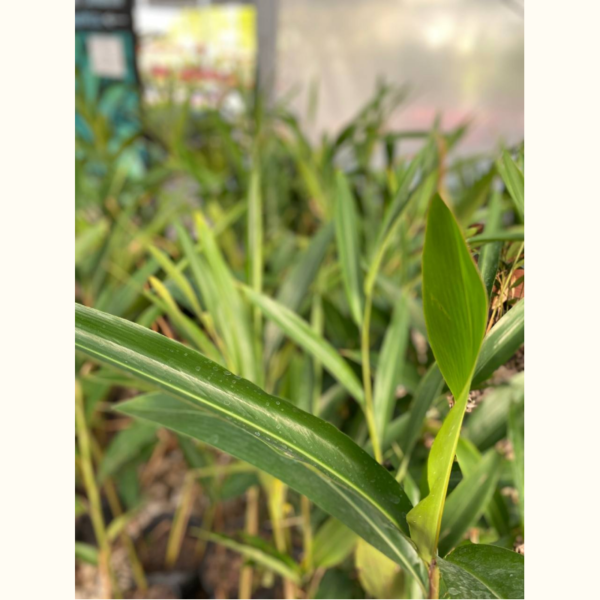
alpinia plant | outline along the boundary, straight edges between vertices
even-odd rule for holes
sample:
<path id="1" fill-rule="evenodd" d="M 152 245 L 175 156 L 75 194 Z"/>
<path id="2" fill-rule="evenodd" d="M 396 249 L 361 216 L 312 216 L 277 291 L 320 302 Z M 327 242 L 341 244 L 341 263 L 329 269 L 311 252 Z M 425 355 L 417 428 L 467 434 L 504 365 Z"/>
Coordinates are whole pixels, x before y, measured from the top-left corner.
<path id="1" fill-rule="evenodd" d="M 273 547 L 248 532 L 239 540 L 204 528 L 196 533 L 201 539 L 224 545 L 285 579 L 287 598 L 300 586 L 314 594 L 315 573 L 341 562 L 354 550 L 363 588 L 378 597 L 523 598 L 524 557 L 509 549 L 514 531 L 497 484 L 505 475 L 507 460 L 492 446 L 508 432 L 515 454 L 514 479 L 523 509 L 521 404 L 509 396 L 502 413 L 483 417 L 473 436 L 465 437 L 463 423 L 471 392 L 511 357 L 523 341 L 523 299 L 494 322 L 489 322 L 490 306 L 506 290 L 497 278 L 506 240 L 522 240 L 522 229 L 503 229 L 504 200 L 496 193 L 488 207 L 485 231 L 470 237 L 469 244 L 480 249 L 476 265 L 461 226 L 483 201 L 467 194 L 456 208 L 456 217 L 440 195 L 432 193 L 439 184 L 435 135 L 399 173 L 391 200 L 380 216 L 376 232 L 363 232 L 356 198 L 347 176 L 339 172 L 327 179 L 322 212 L 333 220 L 322 225 L 275 294 L 265 294 L 264 213 L 260 161 L 249 175 L 246 205 L 247 247 L 245 278 L 236 276 L 228 265 L 214 229 L 200 212 L 195 219 L 197 243 L 184 225 L 176 225 L 177 243 L 183 255 L 177 264 L 164 250 L 150 243 L 145 244 L 154 265 L 148 287 L 137 286 L 153 314 L 165 315 L 185 344 L 113 315 L 76 304 L 76 347 L 84 354 L 129 376 L 151 391 L 117 405 L 121 413 L 209 445 L 238 458 L 273 477 L 263 479 L 274 524 L 288 485 L 333 517 L 312 534 L 309 502 L 303 504 L 305 559 L 299 564 L 290 557 L 280 529 Z M 420 284 L 426 336 L 435 360 L 419 364 L 409 411 L 396 418 L 397 386 L 408 379 L 407 352 L 417 352 L 410 332 Z M 323 300 L 339 282 L 349 312 L 346 328 L 357 333 L 356 352 L 344 355 L 326 338 Z M 355 400 L 364 418 L 352 438 L 327 421 L 329 408 L 322 383 L 325 376 L 335 381 L 328 391 Z M 519 219 L 523 219 L 523 177 L 519 168 L 507 153 L 483 178 L 487 193 L 498 170 L 505 182 Z M 427 209 L 422 259 L 422 280 L 410 271 L 412 251 L 406 246 L 410 230 Z M 378 292 L 392 289 L 393 304 L 378 354 L 374 354 L 372 340 L 379 302 Z M 412 460 L 424 426 L 435 435 L 419 487 Z M 467 532 L 483 517 L 498 543 L 465 543 Z M 399 288 L 387 278 L 397 253 L 401 256 L 402 280 Z M 440 427 L 432 430 L 427 416 L 433 407 L 447 413 Z M 449 411 L 439 402 L 445 384 L 454 399 Z M 338 262 L 326 263 L 329 247 L 335 239 Z M 457 458 L 462 479 L 450 487 Z M 383 464 L 391 459 L 396 468 L 396 478 Z M 368 579 L 373 564 L 383 575 Z M 292 402 L 275 393 L 289 389 Z M 346 359 L 349 355 L 360 364 L 360 372 Z"/>

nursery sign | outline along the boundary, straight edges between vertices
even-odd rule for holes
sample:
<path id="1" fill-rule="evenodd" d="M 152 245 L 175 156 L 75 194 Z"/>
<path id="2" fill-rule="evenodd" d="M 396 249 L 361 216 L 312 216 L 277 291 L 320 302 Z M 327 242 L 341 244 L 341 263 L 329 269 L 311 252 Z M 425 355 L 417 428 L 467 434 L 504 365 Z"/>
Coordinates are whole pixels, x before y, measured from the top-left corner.
<path id="1" fill-rule="evenodd" d="M 130 135 L 138 126 L 140 105 L 139 82 L 137 71 L 132 14 L 133 0 L 76 0 L 76 56 L 77 86 L 88 102 L 96 104 L 102 103 L 116 129 L 116 136 L 123 137 Z M 77 132 L 84 135 L 85 127 L 81 115 L 77 115 Z"/>

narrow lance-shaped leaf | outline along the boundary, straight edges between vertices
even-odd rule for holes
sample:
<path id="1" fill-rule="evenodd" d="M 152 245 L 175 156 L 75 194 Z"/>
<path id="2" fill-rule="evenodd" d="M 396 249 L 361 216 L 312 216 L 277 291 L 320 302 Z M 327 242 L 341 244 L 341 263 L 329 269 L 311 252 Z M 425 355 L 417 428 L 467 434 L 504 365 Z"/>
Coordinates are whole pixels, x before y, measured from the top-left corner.
<path id="1" fill-rule="evenodd" d="M 223 333 L 228 330 L 233 333 L 227 348 L 229 355 L 237 356 L 235 362 L 239 374 L 253 381 L 259 380 L 263 370 L 256 367 L 255 352 L 248 307 L 243 301 L 235 283 L 235 279 L 223 257 L 214 234 L 201 214 L 197 212 L 195 216 L 199 237 L 203 243 L 203 252 L 214 286 L 217 291 L 217 298 L 223 308 L 223 314 L 227 317 L 227 322 L 223 324 Z"/>
<path id="2" fill-rule="evenodd" d="M 244 290 L 250 301 L 261 309 L 265 316 L 279 326 L 284 333 L 305 350 L 322 362 L 323 366 L 343 385 L 360 404 L 364 404 L 364 393 L 360 381 L 347 363 L 331 345 L 323 337 L 319 336 L 311 326 L 289 309 L 270 298 L 264 295 L 255 293 L 247 286 Z"/>
<path id="3" fill-rule="evenodd" d="M 497 241 L 483 246 L 480 253 L 478 264 L 481 274 L 489 298 L 490 296 L 496 276 L 503 243 Z M 485 234 L 493 235 L 501 231 L 502 211 L 502 199 L 500 193 L 496 192 L 492 196 L 488 208 L 488 212 L 487 221 L 485 227 Z"/>
<path id="4" fill-rule="evenodd" d="M 396 395 L 396 388 L 400 381 L 408 339 L 410 320 L 409 306 L 406 295 L 402 294 L 394 309 L 390 326 L 387 331 L 379 358 L 374 390 L 374 414 L 375 422 L 380 438 L 384 436 L 386 427 L 390 420 L 393 412 Z"/>
<path id="5" fill-rule="evenodd" d="M 343 173 L 337 172 L 336 177 L 335 229 L 344 286 L 350 310 L 354 320 L 359 327 L 362 323 L 364 298 L 360 260 L 360 248 L 359 225 L 355 201 L 347 181 Z"/>
<path id="6" fill-rule="evenodd" d="M 521 401 L 511 403 L 508 420 L 509 438 L 513 448 L 514 458 L 511 464 L 513 472 L 514 481 L 518 492 L 520 513 L 522 526 L 524 527 L 524 411 L 523 413 L 524 406 L 522 398 Z"/>
<path id="7" fill-rule="evenodd" d="M 344 434 L 325 421 L 263 391 L 251 382 L 238 377 L 196 352 L 168 338 L 129 322 L 76 304 L 76 347 L 90 356 L 149 381 L 165 391 L 138 397 L 119 406 L 122 412 L 169 428 L 179 433 L 208 443 L 265 471 L 306 496 L 326 511 L 340 520 L 422 582 L 424 578 L 423 566 L 406 534 L 408 530 L 405 517 L 412 504 L 389 472 Z"/>
<path id="8" fill-rule="evenodd" d="M 510 535 L 510 517 L 506 502 L 499 489 L 496 489 L 493 493 L 492 499 L 485 510 L 484 515 L 488 523 L 495 528 L 500 537 Z M 467 439 L 460 437 L 457 447 L 457 460 L 464 477 L 469 477 L 478 467 L 482 459 L 481 455 L 477 448 Z"/>
<path id="9" fill-rule="evenodd" d="M 470 527 L 474 525 L 484 512 L 492 499 L 500 474 L 501 456 L 492 448 L 481 460 L 472 472 L 464 475 L 463 479 L 447 498 L 443 514 L 439 545 L 439 554 L 444 557 L 452 548 L 456 547 Z"/>
<path id="10" fill-rule="evenodd" d="M 429 210 L 423 256 L 423 290 L 424 310 L 429 340 L 439 368 L 455 399 L 455 406 L 450 412 L 435 439 L 427 464 L 427 479 L 430 493 L 410 513 L 408 519 L 412 537 L 425 561 L 430 564 L 436 554 L 446 493 L 468 397 L 471 381 L 484 335 L 487 317 L 487 295 L 478 271 L 455 218 L 440 196 L 436 194 Z"/>
<path id="11" fill-rule="evenodd" d="M 520 221 L 524 224 L 524 175 L 512 159 L 509 153 L 505 150 L 497 164 L 498 170 L 505 184 L 514 203 Z"/>
<path id="12" fill-rule="evenodd" d="M 262 539 L 248 534 L 244 535 L 244 542 L 241 542 L 229 536 L 199 529 L 194 529 L 193 533 L 202 540 L 209 541 L 220 545 L 239 553 L 247 559 L 292 581 L 299 584 L 301 572 L 299 566 L 286 554 L 280 552 Z"/>
<path id="13" fill-rule="evenodd" d="M 321 228 L 301 255 L 284 280 L 278 291 L 275 299 L 281 304 L 293 311 L 297 310 L 300 306 L 321 265 L 334 234 L 334 226 L 332 221 Z M 272 321 L 265 326 L 264 345 L 265 360 L 269 359 L 280 343 L 283 337 L 283 332 Z"/>
<path id="14" fill-rule="evenodd" d="M 248 252 L 248 261 L 247 265 L 248 273 L 247 278 L 252 288 L 257 292 L 262 292 L 264 263 L 263 262 L 263 207 L 261 191 L 260 174 L 258 166 L 256 166 L 251 173 L 248 206 L 247 232 Z M 261 336 L 260 325 L 260 312 L 255 308 L 254 317 L 254 334 L 258 340 Z"/>
<path id="15" fill-rule="evenodd" d="M 473 379 L 474 385 L 489 379 L 496 369 L 506 363 L 524 342 L 524 309 L 525 299 L 522 299 L 497 322 L 486 337 L 480 353 Z"/>

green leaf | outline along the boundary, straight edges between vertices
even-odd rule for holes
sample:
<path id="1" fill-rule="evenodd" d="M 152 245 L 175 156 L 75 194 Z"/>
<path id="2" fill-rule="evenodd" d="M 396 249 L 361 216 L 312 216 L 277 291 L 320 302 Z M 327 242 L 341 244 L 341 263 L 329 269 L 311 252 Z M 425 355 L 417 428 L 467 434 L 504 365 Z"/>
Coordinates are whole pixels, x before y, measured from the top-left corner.
<path id="1" fill-rule="evenodd" d="M 107 220 L 103 219 L 90 226 L 82 233 L 76 237 L 75 250 L 75 264 L 78 265 L 84 260 L 90 256 L 94 251 L 98 249 L 104 240 L 109 230 L 109 224 Z"/>
<path id="2" fill-rule="evenodd" d="M 313 541 L 313 562 L 315 567 L 320 568 L 331 568 L 343 562 L 355 548 L 358 537 L 353 531 L 337 519 L 333 518 L 329 518 L 318 530 Z"/>
<path id="3" fill-rule="evenodd" d="M 444 556 L 459 543 L 468 529 L 476 523 L 482 515 L 490 502 L 494 493 L 500 475 L 501 457 L 493 448 L 481 459 L 473 471 L 467 475 L 463 474 L 464 478 L 447 498 L 444 510 L 440 534 L 439 549 L 440 556 Z"/>
<path id="4" fill-rule="evenodd" d="M 198 353 L 172 340 L 132 323 L 80 305 L 76 305 L 76 344 L 78 349 L 93 357 L 150 382 L 172 395 L 158 393 L 141 396 L 120 405 L 119 411 L 169 428 L 179 433 L 208 443 L 265 471 L 304 495 L 352 529 L 422 582 L 425 577 L 422 564 L 406 534 L 408 530 L 405 517 L 412 505 L 394 478 L 367 453 L 332 425 L 284 401 L 269 395 L 253 384 L 236 376 Z"/>
<path id="5" fill-rule="evenodd" d="M 193 309 L 198 317 L 202 312 L 202 310 L 192 286 L 188 280 L 181 272 L 165 253 L 156 247 L 150 246 L 149 250 L 153 257 L 160 265 L 167 275 L 173 280 Z"/>
<path id="6" fill-rule="evenodd" d="M 323 600 L 327 599 L 336 600 L 341 598 L 352 599 L 365 597 L 363 591 L 355 580 L 349 573 L 340 569 L 331 569 L 326 571 L 313 598 Z"/>
<path id="7" fill-rule="evenodd" d="M 203 540 L 212 542 L 220 545 L 239 553 L 246 558 L 259 565 L 278 574 L 299 585 L 301 577 L 300 567 L 287 555 L 280 552 L 261 538 L 244 534 L 244 542 L 240 542 L 229 536 L 222 534 L 199 529 L 194 529 L 193 534 Z"/>
<path id="8" fill-rule="evenodd" d="M 86 500 L 82 496 L 76 495 L 75 498 L 75 517 L 76 519 L 80 516 L 87 513 L 89 509 L 88 510 L 88 505 Z"/>
<path id="9" fill-rule="evenodd" d="M 251 174 L 248 195 L 248 208 L 247 231 L 248 247 L 247 251 L 248 261 L 248 280 L 255 291 L 262 292 L 262 279 L 264 267 L 263 262 L 263 207 L 261 191 L 260 172 L 258 168 L 254 168 Z"/>
<path id="10" fill-rule="evenodd" d="M 497 546 L 487 545 L 468 544 L 458 548 L 445 559 L 438 559 L 443 581 L 447 590 L 446 598 L 465 599 L 524 599 L 524 556 Z"/>
<path id="11" fill-rule="evenodd" d="M 469 393 L 471 381 L 484 335 L 487 317 L 487 294 L 458 224 L 443 200 L 437 195 L 433 200 L 429 211 L 423 255 L 423 293 L 425 317 L 429 338 L 438 366 L 456 401 L 434 441 L 428 461 L 427 474 L 429 493 L 411 512 L 408 517 L 412 538 L 416 543 L 421 555 L 428 564 L 435 558 L 447 488 Z"/>
<path id="12" fill-rule="evenodd" d="M 378 245 L 381 246 L 404 210 L 411 196 L 411 187 L 420 168 L 431 161 L 436 151 L 436 147 L 433 140 L 429 140 L 417 154 L 403 174 L 393 199 L 385 213 L 378 237 Z"/>
<path id="13" fill-rule="evenodd" d="M 339 354 L 323 337 L 319 336 L 311 326 L 289 309 L 270 298 L 245 287 L 244 290 L 250 301 L 261 309 L 264 315 L 278 325 L 285 334 L 307 352 L 320 361 L 323 365 L 350 393 L 360 404 L 364 404 L 364 393 L 360 381 L 347 363 Z"/>
<path id="14" fill-rule="evenodd" d="M 456 217 L 462 224 L 467 225 L 470 221 L 472 215 L 485 201 L 489 193 L 496 174 L 496 168 L 493 164 L 481 177 L 470 186 L 466 188 L 465 192 L 455 207 L 455 213 Z"/>
<path id="15" fill-rule="evenodd" d="M 486 519 L 489 524 L 496 529 L 499 536 L 508 536 L 510 533 L 510 517 L 506 503 L 504 498 L 497 488 L 493 493 L 492 498 L 484 513 Z M 469 477 L 477 468 L 482 458 L 481 454 L 475 446 L 467 439 L 461 437 L 457 446 L 457 459 L 462 473 L 464 477 Z"/>
<path id="16" fill-rule="evenodd" d="M 390 326 L 387 330 L 378 362 L 377 375 L 375 382 L 373 401 L 375 423 L 381 440 L 385 434 L 385 430 L 392 417 L 396 396 L 396 389 L 402 375 L 405 352 L 407 347 L 410 328 L 410 316 L 408 302 L 406 295 L 402 294 L 394 309 Z"/>
<path id="17" fill-rule="evenodd" d="M 489 298 L 491 294 L 496 276 L 503 244 L 497 241 L 486 245 L 481 250 L 478 262 L 478 266 Z M 488 214 L 485 229 L 485 234 L 495 234 L 501 230 L 502 222 L 502 196 L 497 192 L 493 194 L 488 207 Z"/>
<path id="18" fill-rule="evenodd" d="M 148 446 L 156 441 L 157 426 L 143 422 L 134 421 L 128 428 L 118 432 L 111 441 L 107 448 L 100 465 L 98 477 L 100 482 L 107 478 L 112 476 L 122 467 L 130 461 L 134 459 Z"/>
<path id="19" fill-rule="evenodd" d="M 202 240 L 204 257 L 206 258 L 207 272 L 210 276 L 208 285 L 213 291 L 217 314 L 221 316 L 221 325 L 220 332 L 226 340 L 228 355 L 232 359 L 237 373 L 252 381 L 257 381 L 260 377 L 262 370 L 257 368 L 255 357 L 255 352 L 248 306 L 244 303 L 236 285 L 236 281 L 227 264 L 218 246 L 213 232 L 200 214 L 195 214 L 199 239 Z"/>
<path id="20" fill-rule="evenodd" d="M 524 305 L 525 299 L 522 299 L 497 322 L 486 337 L 482 346 L 473 380 L 473 384 L 481 383 L 493 375 L 494 371 L 507 362 L 524 342 Z"/>
<path id="21" fill-rule="evenodd" d="M 428 370 L 419 383 L 410 410 L 408 422 L 404 430 L 404 434 L 401 438 L 401 446 L 407 460 L 421 434 L 423 424 L 427 412 L 435 399 L 440 395 L 443 385 L 443 379 L 437 364 L 434 363 Z"/>
<path id="22" fill-rule="evenodd" d="M 519 503 L 521 522 L 524 528 L 524 402 L 522 397 L 521 400 L 516 402 L 513 401 L 510 406 L 508 422 L 509 438 L 513 448 L 514 458 L 511 463 L 515 485 L 519 495 Z"/>
<path id="23" fill-rule="evenodd" d="M 498 386 L 487 393 L 477 408 L 467 419 L 464 430 L 466 437 L 482 451 L 487 449 L 506 436 L 509 410 L 511 403 L 523 397 L 524 391 L 524 373 L 519 373 L 511 378 L 507 384 Z"/>
<path id="24" fill-rule="evenodd" d="M 360 264 L 360 243 L 358 219 L 355 201 L 346 179 L 342 172 L 337 172 L 336 179 L 335 228 L 343 281 L 350 310 L 356 324 L 360 327 L 362 322 L 363 314 L 364 297 Z"/>
<path id="25" fill-rule="evenodd" d="M 399 598 L 404 597 L 404 575 L 399 565 L 377 550 L 363 540 L 359 540 L 357 546 L 355 554 L 355 563 L 360 583 L 367 593 L 374 598 L 380 599 Z"/>
<path id="26" fill-rule="evenodd" d="M 152 294 L 146 293 L 146 297 L 168 315 L 182 337 L 195 344 L 200 351 L 213 360 L 221 363 L 221 357 L 211 341 L 201 329 L 197 326 L 195 322 L 184 314 L 181 310 L 164 284 L 159 280 L 154 277 L 150 277 L 149 281 L 159 298 L 154 297 Z"/>
<path id="27" fill-rule="evenodd" d="M 334 231 L 333 222 L 322 227 L 312 239 L 309 245 L 288 273 L 279 289 L 275 298 L 277 302 L 287 307 L 292 311 L 298 311 L 302 302 L 320 267 L 332 239 Z M 269 322 L 265 327 L 264 355 L 267 361 L 279 345 L 283 337 L 283 332 L 273 322 Z"/>
<path id="28" fill-rule="evenodd" d="M 97 547 L 81 542 L 75 542 L 75 557 L 83 562 L 93 565 L 98 565 L 98 551 Z"/>
<path id="29" fill-rule="evenodd" d="M 505 184 L 514 203 L 520 221 L 524 224 L 524 176 L 511 157 L 509 153 L 505 150 L 502 155 L 501 159 L 497 163 L 498 170 Z"/>
<path id="30" fill-rule="evenodd" d="M 468 241 L 471 246 L 475 246 L 499 242 L 505 242 L 524 241 L 524 230 L 522 226 L 516 226 L 506 230 L 490 233 L 486 232 L 470 237 Z"/>

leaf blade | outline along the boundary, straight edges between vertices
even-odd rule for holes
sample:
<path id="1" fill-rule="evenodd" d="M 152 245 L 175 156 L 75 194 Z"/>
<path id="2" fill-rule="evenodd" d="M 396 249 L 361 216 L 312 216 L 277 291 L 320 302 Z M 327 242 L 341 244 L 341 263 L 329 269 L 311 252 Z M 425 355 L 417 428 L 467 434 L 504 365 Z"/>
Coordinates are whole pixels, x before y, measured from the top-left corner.
<path id="1" fill-rule="evenodd" d="M 427 464 L 427 478 L 430 493 L 409 513 L 408 519 L 412 538 L 417 544 L 420 554 L 429 565 L 436 554 L 447 487 L 466 406 L 471 381 L 484 335 L 487 316 L 487 293 L 460 229 L 453 215 L 440 196 L 435 195 L 429 211 L 423 255 L 423 292 L 425 319 L 430 343 L 439 368 L 455 399 L 455 405 L 446 418 L 433 444 Z"/>
<path id="2" fill-rule="evenodd" d="M 402 489 L 388 472 L 344 434 L 328 423 L 264 392 L 251 382 L 238 378 L 200 354 L 156 333 L 123 320 L 76 304 L 76 345 L 87 354 L 151 382 L 174 396 L 160 393 L 141 396 L 120 405 L 121 412 L 169 427 L 182 434 L 202 440 L 263 469 L 305 495 L 343 522 L 423 582 L 424 575 L 422 565 L 406 535 L 405 515 L 411 505 Z"/>

